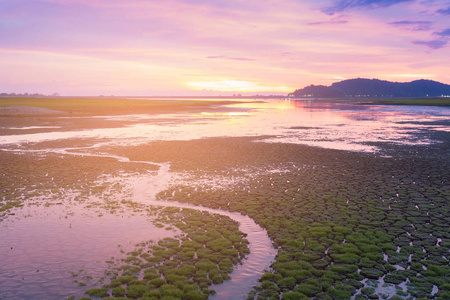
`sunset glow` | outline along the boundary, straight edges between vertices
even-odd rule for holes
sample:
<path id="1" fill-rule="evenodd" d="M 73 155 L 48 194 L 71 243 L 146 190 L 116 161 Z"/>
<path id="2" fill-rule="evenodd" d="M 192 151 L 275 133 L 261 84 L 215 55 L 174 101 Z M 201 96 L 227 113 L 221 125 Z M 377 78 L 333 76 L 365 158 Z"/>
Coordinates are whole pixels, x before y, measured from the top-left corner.
<path id="1" fill-rule="evenodd" d="M 233 80 L 220 80 L 222 81 L 200 82 L 191 82 L 187 84 L 194 88 L 206 90 L 222 91 L 229 92 L 235 91 L 244 92 L 272 91 L 276 91 L 285 92 L 290 91 L 284 87 L 269 87 L 259 86 L 254 83 L 250 82 Z"/>
<path id="2" fill-rule="evenodd" d="M 135 0 L 92 1 L 50 0 L 0 0 L 0 92 L 13 93 L 33 92 L 48 94 L 57 92 L 63 95 L 212 95 L 240 93 L 265 93 L 286 94 L 310 84 L 328 85 L 339 80 L 361 77 L 404 82 L 424 78 L 450 84 L 449 40 L 450 34 L 449 2 L 444 0 L 349 1 L 343 0 L 299 1 L 290 0 L 276 1 L 192 1 L 172 0 L 163 2 Z"/>

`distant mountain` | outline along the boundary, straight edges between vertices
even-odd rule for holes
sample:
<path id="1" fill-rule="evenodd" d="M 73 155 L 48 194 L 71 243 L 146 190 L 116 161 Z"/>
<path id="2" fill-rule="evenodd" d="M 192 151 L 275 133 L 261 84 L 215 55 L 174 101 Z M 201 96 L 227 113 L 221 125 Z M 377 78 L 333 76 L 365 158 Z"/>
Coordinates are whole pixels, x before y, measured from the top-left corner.
<path id="1" fill-rule="evenodd" d="M 289 94 L 290 97 L 333 98 L 386 98 L 397 97 L 402 98 L 435 97 L 446 96 L 450 95 L 450 85 L 445 84 L 430 80 L 418 80 L 406 83 L 392 82 L 375 79 L 365 79 L 359 78 L 346 80 L 334 83 L 330 86 L 316 85 L 311 85 L 297 90 L 293 93 Z"/>

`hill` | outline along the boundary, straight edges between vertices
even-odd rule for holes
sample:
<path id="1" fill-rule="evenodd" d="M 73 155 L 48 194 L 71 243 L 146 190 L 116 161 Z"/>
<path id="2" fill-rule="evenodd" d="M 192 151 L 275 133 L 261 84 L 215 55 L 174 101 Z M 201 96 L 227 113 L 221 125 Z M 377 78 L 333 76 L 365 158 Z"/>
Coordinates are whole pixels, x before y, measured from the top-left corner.
<path id="1" fill-rule="evenodd" d="M 302 89 L 298 89 L 293 93 L 289 94 L 289 97 L 334 98 L 389 98 L 393 97 L 404 98 L 431 97 L 450 96 L 450 85 L 430 80 L 423 79 L 405 83 L 393 82 L 374 79 L 365 79 L 359 78 L 346 80 L 334 83 L 330 86 L 316 85 L 311 85 Z"/>

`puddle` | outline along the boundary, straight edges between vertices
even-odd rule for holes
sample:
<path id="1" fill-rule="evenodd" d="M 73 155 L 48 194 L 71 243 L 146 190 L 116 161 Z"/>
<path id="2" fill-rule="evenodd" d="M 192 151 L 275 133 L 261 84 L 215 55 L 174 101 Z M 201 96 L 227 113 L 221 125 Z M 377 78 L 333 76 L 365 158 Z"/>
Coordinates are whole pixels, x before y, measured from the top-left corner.
<path id="1" fill-rule="evenodd" d="M 79 205 L 68 205 L 38 206 L 28 205 L 14 211 L 15 215 L 10 215 L 0 223 L 0 256 L 2 260 L 0 268 L 0 299 L 34 299 L 41 298 L 62 299 L 71 295 L 82 296 L 87 287 L 78 287 L 74 280 L 78 280 L 86 283 L 88 287 L 96 283 L 85 279 L 81 276 L 73 277 L 70 272 L 77 272 L 81 269 L 85 273 L 97 278 L 104 276 L 103 272 L 108 268 L 105 261 L 113 257 L 117 258 L 121 255 L 121 251 L 127 252 L 133 250 L 135 244 L 152 239 L 157 240 L 167 237 L 174 237 L 177 233 L 154 226 L 150 218 L 144 214 L 130 213 L 124 215 L 112 214 L 106 214 L 102 216 Z"/>

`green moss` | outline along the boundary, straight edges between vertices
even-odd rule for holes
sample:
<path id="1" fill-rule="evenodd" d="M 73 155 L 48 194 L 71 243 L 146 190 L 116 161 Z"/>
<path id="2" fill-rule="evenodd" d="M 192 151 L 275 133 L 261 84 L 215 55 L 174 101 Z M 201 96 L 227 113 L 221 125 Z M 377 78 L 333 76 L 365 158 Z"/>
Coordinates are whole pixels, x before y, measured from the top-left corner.
<path id="1" fill-rule="evenodd" d="M 366 253 L 362 254 L 362 256 L 372 261 L 379 262 L 383 261 L 383 256 L 380 251 L 380 253 Z"/>
<path id="2" fill-rule="evenodd" d="M 288 277 L 280 279 L 277 282 L 277 284 L 280 288 L 285 289 L 293 289 L 296 283 L 296 281 L 294 277 Z"/>
<path id="3" fill-rule="evenodd" d="M 309 297 L 298 292 L 285 292 L 287 293 L 283 293 L 282 299 L 285 300 L 294 300 L 309 299 Z"/>
<path id="4" fill-rule="evenodd" d="M 319 293 L 321 290 L 320 286 L 311 284 L 303 283 L 304 284 L 300 284 L 295 287 L 295 290 L 301 293 L 310 297 L 311 297 Z"/>
<path id="5" fill-rule="evenodd" d="M 106 288 L 94 288 L 87 290 L 85 293 L 90 296 L 97 297 L 103 297 L 101 298 L 107 297 L 109 296 L 108 289 Z"/>
<path id="6" fill-rule="evenodd" d="M 159 290 L 157 289 L 151 289 L 145 293 L 144 297 L 148 297 L 150 298 L 155 297 L 153 298 L 159 299 L 161 298 L 161 294 Z"/>
<path id="7" fill-rule="evenodd" d="M 375 261 L 374 261 L 367 257 L 362 257 L 359 263 L 357 264 L 361 267 L 367 268 L 371 268 L 376 266 L 379 264 Z"/>
<path id="8" fill-rule="evenodd" d="M 166 282 L 164 279 L 160 278 L 156 278 L 148 281 L 149 285 L 156 287 L 159 287 L 167 283 Z"/>
<path id="9" fill-rule="evenodd" d="M 215 263 L 211 262 L 212 261 L 205 259 L 201 259 L 203 260 L 198 261 L 195 266 L 197 270 L 207 270 L 205 271 L 216 269 L 217 267 Z"/>
<path id="10" fill-rule="evenodd" d="M 362 252 L 366 254 L 370 252 L 381 253 L 382 251 L 383 250 L 379 247 L 375 245 L 367 244 L 362 244 L 358 245 L 358 247 Z"/>
<path id="11" fill-rule="evenodd" d="M 447 265 L 445 266 L 430 265 L 429 267 L 428 265 L 428 270 L 439 276 L 445 276 L 449 274 L 450 274 L 450 266 Z"/>
<path id="12" fill-rule="evenodd" d="M 330 234 L 332 233 L 332 229 L 329 227 L 325 227 L 318 225 L 316 226 L 318 227 L 313 227 L 309 229 L 309 236 L 310 236 L 314 238 L 320 238 L 325 237 Z"/>
<path id="13" fill-rule="evenodd" d="M 207 243 L 207 247 L 215 252 L 220 251 L 231 248 L 232 244 L 230 241 L 224 238 L 220 238 L 216 239 Z"/>
<path id="14" fill-rule="evenodd" d="M 347 264 L 352 264 L 357 263 L 360 259 L 361 258 L 357 255 L 352 253 L 347 253 L 345 254 L 332 254 L 331 257 L 337 262 Z"/>
<path id="15" fill-rule="evenodd" d="M 155 279 L 160 277 L 160 275 L 158 274 L 156 269 L 152 268 L 150 269 L 146 269 L 144 272 L 144 279 L 149 280 Z"/>
<path id="16" fill-rule="evenodd" d="M 354 295 L 353 288 L 358 288 L 357 282 L 365 278 L 378 278 L 383 275 L 393 283 L 407 277 L 412 279 L 407 291 L 414 291 L 418 298 L 430 296 L 430 283 L 439 287 L 438 298 L 447 291 L 443 288 L 448 282 L 448 261 L 441 256 L 448 256 L 448 208 L 448 170 L 447 137 L 439 133 L 429 133 L 440 137 L 444 143 L 426 146 L 401 146 L 376 144 L 389 158 L 374 154 L 339 151 L 285 144 L 254 143 L 252 138 L 207 139 L 185 142 L 165 142 L 133 147 L 126 146 L 108 150 L 120 155 L 125 154 L 134 160 L 147 160 L 170 161 L 177 172 L 188 172 L 192 181 L 210 176 L 233 176 L 258 170 L 228 189 L 184 187 L 172 197 L 172 190 L 159 194 L 162 198 L 193 203 L 240 212 L 248 215 L 266 229 L 279 253 L 272 269 L 261 277 L 259 296 L 279 299 L 282 288 L 284 294 L 295 292 L 315 299 L 329 299 Z M 167 209 L 158 216 L 160 224 L 179 227 L 186 236 L 161 242 L 158 247 L 130 253 L 132 257 L 123 263 L 131 266 L 118 271 L 117 276 L 144 274 L 145 280 L 161 279 L 160 286 L 168 283 L 158 275 L 172 274 L 173 286 L 186 293 L 185 287 L 196 283 L 204 291 L 211 282 L 210 276 L 216 276 L 214 280 L 227 279 L 226 274 L 235 264 L 240 262 L 248 249 L 244 241 L 240 241 L 241 233 L 234 229 L 235 224 L 203 213 Z M 22 176 L 27 183 L 30 176 L 49 165 L 39 163 L 32 173 L 25 169 L 14 178 L 2 178 L 2 193 L 8 197 L 13 194 L 9 188 Z M 11 154 L 0 153 L 2 157 L 1 174 L 15 174 L 4 165 L 9 163 Z M 186 264 L 192 266 L 187 273 L 179 274 L 169 272 Z M 58 160 L 56 169 L 69 169 L 63 160 Z M 411 270 L 395 272 L 396 265 L 406 268 L 411 265 Z M 49 190 L 62 187 L 44 181 Z M 310 285 L 319 289 L 299 290 L 302 285 Z M 105 163 L 97 170 L 106 171 L 112 168 Z M 435 246 L 437 236 L 443 239 L 440 247 Z M 270 171 L 275 169 L 288 171 L 275 174 Z M 147 268 L 155 268 L 156 272 L 144 273 Z M 361 268 L 361 275 L 354 271 L 356 265 Z M 383 252 L 388 255 L 388 262 L 383 261 Z M 156 285 L 149 284 L 149 288 L 158 289 Z M 407 262 L 411 254 L 412 263 Z"/>
<path id="17" fill-rule="evenodd" d="M 282 278 L 283 277 L 279 274 L 275 274 L 270 272 L 266 272 L 261 276 L 260 280 L 263 281 L 268 280 L 274 282 L 275 282 Z"/>
<path id="18" fill-rule="evenodd" d="M 351 295 L 351 293 L 350 292 L 337 289 L 333 288 L 330 288 L 328 291 L 331 296 L 336 299 L 349 299 Z"/>
<path id="19" fill-rule="evenodd" d="M 397 284 L 397 285 L 407 280 L 406 276 L 405 276 L 401 274 L 393 273 L 391 274 L 387 274 L 384 279 L 384 281 L 388 283 Z"/>
<path id="20" fill-rule="evenodd" d="M 365 295 L 370 295 L 374 293 L 375 291 L 375 289 L 371 287 L 365 287 L 361 289 L 361 293 Z"/>
<path id="21" fill-rule="evenodd" d="M 332 246 L 332 250 L 337 252 L 338 253 L 344 253 L 342 254 L 348 253 L 352 253 L 358 255 L 361 253 L 361 252 L 358 247 L 353 244 L 349 243 L 345 243 L 341 244 L 335 244 Z"/>
<path id="22" fill-rule="evenodd" d="M 22 207 L 23 205 L 23 203 L 19 201 L 8 201 L 4 203 L 1 203 L 0 201 L 0 212 L 3 212 L 11 209 L 15 207 Z"/>
<path id="23" fill-rule="evenodd" d="M 196 290 L 192 290 L 187 292 L 184 297 L 187 300 L 204 300 L 208 298 L 208 296 L 203 294 L 202 292 Z"/>
<path id="24" fill-rule="evenodd" d="M 147 290 L 147 287 L 143 285 L 131 285 L 133 286 L 128 286 L 127 291 L 127 297 L 134 299 L 138 299 L 138 298 L 143 296 Z"/>
<path id="25" fill-rule="evenodd" d="M 113 288 L 112 291 L 112 295 L 116 297 L 120 297 L 125 296 L 126 292 L 124 288 L 120 286 Z"/>
<path id="26" fill-rule="evenodd" d="M 177 275 L 171 274 L 167 274 L 166 272 L 165 279 L 167 282 L 167 283 L 176 285 L 177 286 L 187 284 L 185 283 L 189 282 L 188 277 Z"/>
<path id="27" fill-rule="evenodd" d="M 372 268 L 369 269 L 363 268 L 360 273 L 363 276 L 370 279 L 377 279 L 383 276 L 385 274 L 380 270 Z"/>
<path id="28" fill-rule="evenodd" d="M 161 286 L 160 290 L 163 297 L 169 297 L 182 298 L 183 296 L 183 292 L 175 286 L 173 285 L 166 284 L 166 285 Z"/>
<path id="29" fill-rule="evenodd" d="M 348 273 L 352 273 L 357 271 L 358 267 L 356 265 L 346 264 L 335 264 L 337 265 L 332 265 L 330 268 L 331 271 L 344 274 Z"/>

